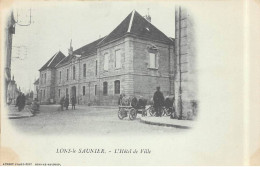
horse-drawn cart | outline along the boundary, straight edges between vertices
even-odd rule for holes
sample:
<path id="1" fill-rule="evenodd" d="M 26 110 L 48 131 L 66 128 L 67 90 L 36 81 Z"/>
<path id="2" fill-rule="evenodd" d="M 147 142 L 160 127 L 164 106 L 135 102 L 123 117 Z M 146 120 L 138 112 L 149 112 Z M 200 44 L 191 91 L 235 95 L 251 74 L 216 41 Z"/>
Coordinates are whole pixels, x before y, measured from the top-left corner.
<path id="1" fill-rule="evenodd" d="M 138 113 L 140 113 L 143 115 L 141 116 L 146 116 L 147 114 L 145 107 L 146 109 L 147 100 L 146 100 L 142 98 L 138 99 L 135 97 L 127 97 L 123 95 L 119 100 L 119 107 L 118 116 L 121 120 L 128 116 L 129 116 L 129 119 L 132 120 L 136 119 Z"/>
<path id="2" fill-rule="evenodd" d="M 138 100 L 136 97 L 127 97 L 124 95 L 122 95 L 119 99 L 119 107 L 118 116 L 121 120 L 128 116 L 129 116 L 129 119 L 132 120 L 136 119 L 138 113 L 142 114 L 142 116 L 147 116 L 148 113 L 151 116 L 169 116 L 173 115 L 174 116 L 176 115 L 174 106 L 174 97 L 172 96 L 167 96 L 164 102 L 162 102 L 162 105 L 157 115 L 156 112 L 156 111 L 152 100 L 149 101 L 141 97 L 140 96 Z"/>

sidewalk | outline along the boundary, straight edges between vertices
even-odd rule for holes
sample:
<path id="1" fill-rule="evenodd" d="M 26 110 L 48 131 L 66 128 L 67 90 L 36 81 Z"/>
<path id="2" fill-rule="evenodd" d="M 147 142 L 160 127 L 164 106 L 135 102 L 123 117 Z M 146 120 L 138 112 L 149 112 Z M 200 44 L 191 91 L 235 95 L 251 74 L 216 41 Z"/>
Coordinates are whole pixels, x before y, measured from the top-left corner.
<path id="1" fill-rule="evenodd" d="M 26 105 L 25 108 L 21 111 L 19 112 L 17 107 L 16 107 L 13 105 L 9 105 L 8 107 L 7 105 L 8 111 L 8 115 L 7 115 L 9 119 L 14 119 L 25 118 L 32 117 L 33 115 L 30 111 Z"/>
<path id="2" fill-rule="evenodd" d="M 196 121 L 186 120 L 170 119 L 170 117 L 169 116 L 165 117 L 155 117 L 147 116 L 145 117 L 141 117 L 140 122 L 152 125 L 165 126 L 170 127 L 181 128 L 186 129 L 193 128 L 196 123 Z"/>
<path id="3" fill-rule="evenodd" d="M 80 106 L 84 106 L 94 108 L 99 108 L 112 109 L 118 109 L 118 106 L 99 106 L 95 105 L 91 106 L 93 105 L 88 106 L 84 105 L 77 105 Z"/>

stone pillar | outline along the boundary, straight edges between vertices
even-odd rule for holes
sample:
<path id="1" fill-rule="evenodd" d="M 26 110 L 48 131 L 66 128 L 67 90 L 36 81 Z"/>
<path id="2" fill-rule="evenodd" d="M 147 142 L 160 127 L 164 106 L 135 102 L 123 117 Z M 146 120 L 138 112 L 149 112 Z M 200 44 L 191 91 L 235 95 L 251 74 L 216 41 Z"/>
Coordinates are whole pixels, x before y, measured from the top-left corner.
<path id="1" fill-rule="evenodd" d="M 127 96 L 131 96 L 134 95 L 134 83 L 133 72 L 134 74 L 133 60 L 134 56 L 133 55 L 133 41 L 132 43 L 133 38 L 128 37 L 126 38 L 125 39 L 125 55 L 124 59 L 125 67 L 125 74 L 127 75 L 124 75 L 124 83 L 122 83 L 123 89 L 124 87 L 123 94 L 124 92 Z"/>
<path id="2" fill-rule="evenodd" d="M 190 114 L 195 112 L 194 107 L 196 103 L 197 106 L 197 82 L 196 65 L 195 42 L 194 37 L 193 20 L 188 10 L 182 7 L 176 7 L 175 12 L 175 52 L 177 64 L 177 69 L 175 83 L 175 96 L 177 101 L 175 101 L 176 105 L 177 111 L 178 116 L 186 116 Z"/>

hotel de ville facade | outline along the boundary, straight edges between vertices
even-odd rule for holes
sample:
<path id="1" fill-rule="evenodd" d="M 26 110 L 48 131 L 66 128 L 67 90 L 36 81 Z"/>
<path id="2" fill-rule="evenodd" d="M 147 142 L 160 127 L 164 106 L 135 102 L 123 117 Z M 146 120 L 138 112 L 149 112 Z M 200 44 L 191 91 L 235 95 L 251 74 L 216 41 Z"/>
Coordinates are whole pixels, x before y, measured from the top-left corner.
<path id="1" fill-rule="evenodd" d="M 179 114 L 197 113 L 197 78 L 196 57 L 194 33 L 194 23 L 192 17 L 186 9 L 181 7 L 176 7 L 175 12 L 175 39 L 168 37 L 158 29 L 151 23 L 151 17 L 147 15 L 143 17 L 137 11 L 133 11 L 110 33 L 106 36 L 73 51 L 71 43 L 67 57 L 60 51 L 53 55 L 48 62 L 41 67 L 40 71 L 38 97 L 41 103 L 59 103 L 60 99 L 66 95 L 70 98 L 74 95 L 78 104 L 95 105 L 117 105 L 120 94 L 124 94 L 128 96 L 141 96 L 147 99 L 152 98 L 157 86 L 160 86 L 162 93 L 166 96 L 170 95 L 174 97 L 176 109 Z"/>
<path id="2" fill-rule="evenodd" d="M 154 26 L 151 23 L 151 17 L 148 15 L 144 17 L 135 11 L 132 11 L 110 34 L 78 49 L 74 51 L 71 45 L 67 57 L 62 52 L 58 52 L 40 69 L 39 90 L 39 100 L 43 103 L 59 102 L 62 96 L 69 95 L 69 97 L 75 96 L 78 104 L 109 105 L 116 105 L 118 101 L 119 95 L 123 93 L 130 96 L 142 96 L 149 99 L 153 96 L 157 86 L 160 86 L 164 95 L 170 95 L 174 94 L 174 39 L 168 37 Z"/>

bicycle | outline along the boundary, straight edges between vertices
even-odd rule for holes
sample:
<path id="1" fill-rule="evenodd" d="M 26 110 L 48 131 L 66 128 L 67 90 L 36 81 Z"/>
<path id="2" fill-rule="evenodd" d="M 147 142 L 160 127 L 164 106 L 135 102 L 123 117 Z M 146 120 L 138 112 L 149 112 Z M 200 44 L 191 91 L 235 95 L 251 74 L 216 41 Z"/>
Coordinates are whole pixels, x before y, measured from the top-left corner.
<path id="1" fill-rule="evenodd" d="M 173 111 L 171 107 L 169 108 L 167 108 L 163 106 L 163 107 L 160 108 L 160 116 L 170 116 L 173 112 L 171 111 Z M 156 112 L 154 106 L 151 105 L 147 110 L 151 117 L 152 116 L 156 116 Z"/>

